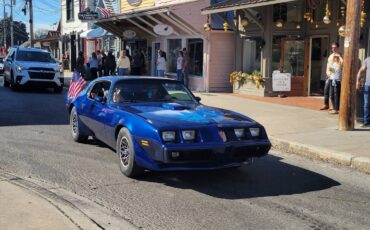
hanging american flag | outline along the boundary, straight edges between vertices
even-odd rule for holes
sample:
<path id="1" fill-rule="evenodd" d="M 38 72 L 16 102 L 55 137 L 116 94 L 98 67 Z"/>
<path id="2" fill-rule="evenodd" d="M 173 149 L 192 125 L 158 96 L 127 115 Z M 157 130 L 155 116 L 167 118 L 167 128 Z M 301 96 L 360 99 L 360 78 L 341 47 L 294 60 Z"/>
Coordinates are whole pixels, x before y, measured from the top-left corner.
<path id="1" fill-rule="evenodd" d="M 73 74 L 72 79 L 71 79 L 69 88 L 68 93 L 68 98 L 71 100 L 75 98 L 85 87 L 87 83 L 83 78 L 81 74 L 79 72 L 75 71 Z"/>
<path id="2" fill-rule="evenodd" d="M 101 7 L 97 7 L 97 8 L 101 13 L 104 19 L 105 18 L 109 18 L 110 16 L 110 11 L 108 9 Z"/>

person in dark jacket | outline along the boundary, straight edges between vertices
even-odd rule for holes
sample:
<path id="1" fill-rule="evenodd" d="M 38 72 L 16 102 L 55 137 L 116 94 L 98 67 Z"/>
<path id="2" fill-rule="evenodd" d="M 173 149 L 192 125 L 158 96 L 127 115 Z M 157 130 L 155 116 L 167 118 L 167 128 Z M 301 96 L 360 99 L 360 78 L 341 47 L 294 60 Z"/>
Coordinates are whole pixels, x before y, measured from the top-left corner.
<path id="1" fill-rule="evenodd" d="M 76 66 L 76 71 L 78 71 L 81 75 L 84 79 L 85 77 L 85 72 L 86 74 L 85 70 L 84 61 L 84 56 L 82 51 L 80 51 L 78 55 Z"/>
<path id="2" fill-rule="evenodd" d="M 113 75 L 115 74 L 116 64 L 116 60 L 113 54 L 112 55 L 112 51 L 109 51 L 107 56 L 105 60 L 105 62 L 106 74 L 104 75 L 110 76 L 108 75 Z"/>

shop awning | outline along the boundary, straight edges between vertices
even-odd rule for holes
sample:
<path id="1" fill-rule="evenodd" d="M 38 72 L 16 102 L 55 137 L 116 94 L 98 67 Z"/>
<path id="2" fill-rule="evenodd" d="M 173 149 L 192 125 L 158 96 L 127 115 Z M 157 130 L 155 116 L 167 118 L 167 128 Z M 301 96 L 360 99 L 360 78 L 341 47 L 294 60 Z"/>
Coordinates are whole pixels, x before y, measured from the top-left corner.
<path id="1" fill-rule="evenodd" d="M 204 15 L 216 13 L 218 13 L 243 9 L 255 7 L 259 7 L 264 6 L 295 1 L 298 1 L 296 0 L 225 0 L 225 1 L 211 5 L 211 6 L 201 9 L 201 14 Z"/>
<path id="2" fill-rule="evenodd" d="M 199 33 L 188 23 L 183 20 L 175 14 L 167 7 L 165 8 L 160 8 L 149 10 L 138 11 L 134 11 L 127 13 L 115 16 L 108 19 L 104 19 L 96 21 L 95 20 L 95 24 L 116 35 L 116 36 L 123 37 L 124 31 L 130 30 L 135 31 L 138 36 L 150 35 L 154 37 L 162 36 L 154 32 L 153 28 L 158 25 L 168 25 L 172 27 L 174 35 L 186 35 L 199 36 Z"/>
<path id="3" fill-rule="evenodd" d="M 81 38 L 93 39 L 102 37 L 108 34 L 107 31 L 106 31 L 102 28 L 95 28 L 97 29 L 92 29 L 82 32 L 80 35 Z"/>

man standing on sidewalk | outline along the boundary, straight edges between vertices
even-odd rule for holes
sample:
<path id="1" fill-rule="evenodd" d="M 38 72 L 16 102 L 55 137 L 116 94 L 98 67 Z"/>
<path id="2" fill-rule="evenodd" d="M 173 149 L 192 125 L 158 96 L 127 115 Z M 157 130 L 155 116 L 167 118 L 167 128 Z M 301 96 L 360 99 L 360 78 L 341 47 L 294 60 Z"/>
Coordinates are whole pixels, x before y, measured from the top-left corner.
<path id="1" fill-rule="evenodd" d="M 327 77 L 325 82 L 324 91 L 324 103 L 323 107 L 320 108 L 320 110 L 325 110 L 329 109 L 329 97 L 334 97 L 334 91 L 330 96 L 330 89 L 332 85 L 332 80 L 329 76 L 333 75 L 330 69 L 333 63 L 334 56 L 339 56 L 341 59 L 342 61 L 341 54 L 338 52 L 339 44 L 335 42 L 334 41 L 331 45 L 332 54 L 328 57 L 326 69 L 326 75 Z"/>
<path id="2" fill-rule="evenodd" d="M 369 127 L 370 125 L 370 57 L 368 57 L 364 60 L 363 64 L 358 72 L 357 76 L 356 87 L 357 90 L 360 90 L 361 85 L 360 84 L 361 77 L 361 73 L 366 70 L 366 77 L 364 87 L 364 123 L 360 126 L 363 127 Z"/>

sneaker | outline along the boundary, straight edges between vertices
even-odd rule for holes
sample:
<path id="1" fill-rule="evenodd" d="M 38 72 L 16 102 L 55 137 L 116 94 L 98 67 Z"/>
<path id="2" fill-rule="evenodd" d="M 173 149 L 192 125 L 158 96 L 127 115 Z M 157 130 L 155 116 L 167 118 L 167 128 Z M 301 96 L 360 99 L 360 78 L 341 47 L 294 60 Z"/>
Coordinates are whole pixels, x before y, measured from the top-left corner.
<path id="1" fill-rule="evenodd" d="M 360 127 L 363 128 L 370 127 L 370 124 L 361 124 Z"/>
<path id="2" fill-rule="evenodd" d="M 329 106 L 328 105 L 324 105 L 324 106 L 319 109 L 321 110 L 325 110 L 329 109 Z"/>
<path id="3" fill-rule="evenodd" d="M 338 114 L 340 113 L 336 110 L 333 110 L 328 113 L 334 115 L 334 114 Z"/>

